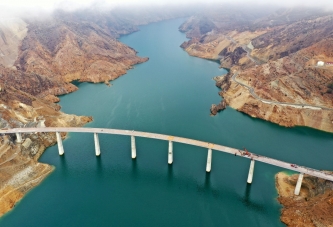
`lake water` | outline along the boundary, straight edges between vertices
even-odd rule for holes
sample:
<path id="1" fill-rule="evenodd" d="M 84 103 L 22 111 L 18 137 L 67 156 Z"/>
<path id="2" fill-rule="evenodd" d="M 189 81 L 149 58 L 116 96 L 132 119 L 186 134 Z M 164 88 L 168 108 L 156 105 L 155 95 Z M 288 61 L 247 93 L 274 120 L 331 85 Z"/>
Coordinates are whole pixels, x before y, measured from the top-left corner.
<path id="1" fill-rule="evenodd" d="M 47 149 L 39 161 L 56 166 L 55 171 L 37 187 L 28 193 L 15 209 L 0 219 L 0 226 L 10 227 L 19 226 L 186 226 L 245 226 L 249 227 L 286 226 L 279 221 L 281 207 L 276 199 L 277 195 L 274 179 L 275 174 L 283 169 L 256 162 L 252 186 L 246 183 L 250 160 L 219 152 L 213 150 L 212 170 L 210 174 L 205 173 L 207 149 L 174 143 L 174 162 L 171 166 L 167 164 L 168 142 L 149 139 L 137 138 L 137 160 L 131 160 L 130 138 L 125 136 L 100 135 L 101 157 L 95 157 L 93 134 L 71 134 L 64 142 L 65 155 L 60 158 L 56 146 Z M 142 26 L 141 31 L 122 37 L 121 41 L 137 50 L 138 55 L 151 58 L 148 62 L 138 65 L 126 75 L 112 82 L 113 86 L 109 87 L 104 84 L 79 83 L 79 91 L 61 97 L 61 104 L 63 112 L 81 115 L 93 115 L 94 121 L 85 127 L 96 127 L 126 129 L 167 134 L 195 139 L 237 148 L 245 147 L 251 152 L 318 169 L 332 170 L 333 146 L 333 135 L 304 127 L 286 128 L 267 122 L 253 118 L 229 108 L 214 117 L 210 116 L 209 106 L 220 101 L 213 77 L 227 73 L 215 62 L 191 57 L 178 46 L 187 38 L 177 30 L 184 19 L 176 19 Z"/>

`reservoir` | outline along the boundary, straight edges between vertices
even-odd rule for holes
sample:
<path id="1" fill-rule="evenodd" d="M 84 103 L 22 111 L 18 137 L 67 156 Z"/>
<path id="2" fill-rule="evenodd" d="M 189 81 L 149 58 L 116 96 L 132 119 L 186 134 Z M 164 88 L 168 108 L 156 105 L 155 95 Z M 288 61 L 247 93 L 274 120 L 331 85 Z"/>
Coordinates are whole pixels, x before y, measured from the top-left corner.
<path id="1" fill-rule="evenodd" d="M 274 176 L 283 169 L 257 162 L 254 171 L 253 183 L 249 186 L 246 182 L 250 160 L 219 152 L 213 150 L 211 174 L 205 173 L 207 149 L 174 143 L 174 161 L 172 165 L 167 164 L 168 142 L 141 138 L 136 138 L 137 160 L 131 160 L 130 136 L 100 135 L 101 157 L 95 157 L 93 134 L 71 133 L 64 142 L 65 155 L 60 157 L 56 146 L 47 149 L 39 161 L 55 166 L 55 170 L 40 185 L 29 192 L 13 210 L 0 219 L 0 226 L 8 227 L 35 226 L 157 226 L 245 226 L 249 227 L 286 226 L 279 221 L 281 207 L 277 201 Z M 136 66 L 125 75 L 112 82 L 113 86 L 109 87 L 104 84 L 81 83 L 77 92 L 61 97 L 62 110 L 67 113 L 82 115 L 93 116 L 94 121 L 84 127 L 115 128 L 160 133 L 200 140 L 241 149 L 245 148 L 254 153 L 318 169 L 332 170 L 333 148 L 333 135 L 304 127 L 286 128 L 248 116 L 229 108 L 212 118 L 209 111 L 211 104 L 220 102 L 219 90 L 212 78 L 226 73 L 216 62 L 192 57 L 179 47 L 187 37 L 177 29 L 184 19 L 176 19 L 142 26 L 138 32 L 123 37 L 119 40 L 137 50 L 139 56 L 149 57 L 149 61 Z"/>

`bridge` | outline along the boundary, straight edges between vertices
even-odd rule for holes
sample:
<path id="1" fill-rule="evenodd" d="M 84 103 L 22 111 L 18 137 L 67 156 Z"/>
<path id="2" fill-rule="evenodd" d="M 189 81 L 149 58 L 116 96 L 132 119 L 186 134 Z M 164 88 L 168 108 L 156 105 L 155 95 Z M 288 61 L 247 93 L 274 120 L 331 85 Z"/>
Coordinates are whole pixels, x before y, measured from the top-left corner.
<path id="1" fill-rule="evenodd" d="M 300 173 L 295 189 L 294 194 L 299 195 L 304 174 L 306 174 L 331 181 L 333 181 L 333 175 L 326 173 L 326 172 L 317 170 L 302 166 L 298 166 L 294 164 L 263 156 L 248 152 L 247 150 L 241 150 L 216 144 L 196 140 L 185 138 L 167 135 L 152 133 L 136 131 L 116 129 L 98 128 L 81 128 L 73 127 L 69 128 L 63 127 L 45 127 L 41 128 L 24 128 L 2 129 L 0 131 L 1 134 L 16 134 L 17 142 L 22 144 L 22 133 L 55 133 L 57 139 L 59 155 L 64 155 L 64 150 L 60 133 L 62 132 L 71 133 L 94 133 L 95 151 L 96 156 L 100 156 L 101 152 L 99 142 L 98 134 L 109 134 L 129 136 L 131 137 L 131 155 L 132 159 L 136 159 L 136 148 L 135 137 L 140 137 L 163 140 L 168 141 L 169 145 L 168 150 L 168 164 L 173 164 L 173 142 L 181 143 L 206 148 L 208 149 L 207 157 L 206 172 L 211 172 L 212 154 L 212 150 L 223 152 L 249 159 L 251 160 L 247 181 L 251 185 L 253 177 L 255 161 L 257 161 L 271 165 L 298 172 Z"/>

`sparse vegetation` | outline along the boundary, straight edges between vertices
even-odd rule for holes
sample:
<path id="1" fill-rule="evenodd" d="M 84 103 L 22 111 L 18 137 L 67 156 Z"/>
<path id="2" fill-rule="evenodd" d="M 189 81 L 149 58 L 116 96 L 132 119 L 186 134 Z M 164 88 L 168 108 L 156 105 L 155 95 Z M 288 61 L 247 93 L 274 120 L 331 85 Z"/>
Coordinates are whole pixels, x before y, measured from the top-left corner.
<path id="1" fill-rule="evenodd" d="M 329 84 L 326 86 L 330 89 L 333 89 L 333 82 Z"/>

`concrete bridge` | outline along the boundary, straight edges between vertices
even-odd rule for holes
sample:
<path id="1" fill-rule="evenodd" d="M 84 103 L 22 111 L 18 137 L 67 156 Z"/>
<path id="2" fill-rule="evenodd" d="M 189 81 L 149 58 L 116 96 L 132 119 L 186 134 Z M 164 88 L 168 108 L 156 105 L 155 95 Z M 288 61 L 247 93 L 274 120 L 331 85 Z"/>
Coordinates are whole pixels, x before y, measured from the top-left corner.
<path id="1" fill-rule="evenodd" d="M 140 137 L 163 140 L 168 141 L 169 145 L 168 150 L 168 164 L 173 164 L 173 142 L 182 143 L 202 147 L 208 149 L 207 158 L 206 171 L 211 172 L 212 154 L 212 150 L 223 152 L 249 159 L 251 160 L 248 176 L 247 183 L 252 184 L 255 161 L 257 161 L 287 169 L 295 171 L 300 173 L 294 193 L 295 195 L 299 195 L 304 174 L 306 174 L 331 181 L 333 181 L 333 176 L 322 171 L 317 170 L 274 159 L 267 157 L 254 154 L 247 151 L 201 141 L 179 137 L 167 135 L 152 133 L 117 129 L 95 128 L 57 128 L 47 127 L 45 128 L 24 128 L 4 129 L 0 130 L 0 133 L 5 134 L 11 134 L 15 133 L 17 138 L 18 143 L 22 143 L 22 133 L 52 133 L 52 132 L 56 133 L 59 155 L 64 155 L 64 150 L 60 133 L 63 132 L 94 133 L 95 151 L 97 157 L 101 154 L 98 136 L 98 134 L 113 134 L 118 135 L 131 136 L 131 155 L 132 159 L 136 159 L 136 150 L 135 137 Z"/>

